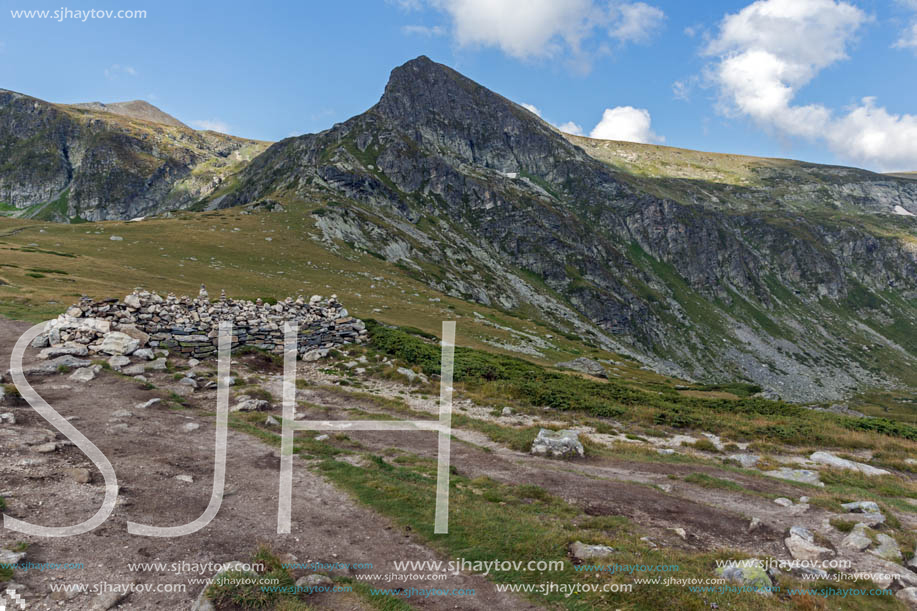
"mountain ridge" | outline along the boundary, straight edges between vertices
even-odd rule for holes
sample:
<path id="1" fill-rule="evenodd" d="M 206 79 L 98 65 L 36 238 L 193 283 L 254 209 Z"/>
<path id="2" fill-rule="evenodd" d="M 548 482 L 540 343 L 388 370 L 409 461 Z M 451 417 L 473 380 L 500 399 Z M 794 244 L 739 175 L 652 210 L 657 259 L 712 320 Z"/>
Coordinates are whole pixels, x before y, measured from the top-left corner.
<path id="1" fill-rule="evenodd" d="M 899 190 L 889 199 L 870 183 L 849 193 L 848 183 L 812 179 L 814 198 L 799 188 L 778 196 L 729 184 L 728 196 L 748 205 L 723 205 L 716 183 L 639 176 L 596 158 L 530 112 L 448 68 L 422 57 L 395 68 L 379 102 L 365 112 L 322 132 L 284 140 L 272 146 L 238 175 L 238 188 L 225 195 L 219 206 L 242 205 L 264 199 L 335 202 L 318 211 L 316 225 L 327 245 L 346 244 L 401 263 L 440 291 L 512 310 L 532 310 L 609 349 L 634 354 L 658 370 L 696 379 L 745 378 L 795 400 L 823 396 L 840 399 L 862 385 L 894 386 L 904 363 L 914 363 L 913 347 L 899 350 L 903 336 L 884 328 L 889 320 L 912 330 L 915 258 L 912 226 L 888 213 L 892 200 L 917 210 L 908 182 L 851 169 L 840 172 L 888 182 Z M 874 326 L 888 343 L 882 367 L 855 354 L 844 344 L 868 342 Z M 854 312 L 861 297 L 877 306 L 866 332 Z M 805 329 L 814 310 L 826 320 Z M 867 231 L 857 218 L 865 214 L 875 226 Z M 902 292 L 889 301 L 881 294 L 889 289 Z M 831 166 L 801 165 L 832 173 Z M 834 192 L 847 198 L 835 205 Z M 834 321 L 834 308 L 844 313 Z"/>

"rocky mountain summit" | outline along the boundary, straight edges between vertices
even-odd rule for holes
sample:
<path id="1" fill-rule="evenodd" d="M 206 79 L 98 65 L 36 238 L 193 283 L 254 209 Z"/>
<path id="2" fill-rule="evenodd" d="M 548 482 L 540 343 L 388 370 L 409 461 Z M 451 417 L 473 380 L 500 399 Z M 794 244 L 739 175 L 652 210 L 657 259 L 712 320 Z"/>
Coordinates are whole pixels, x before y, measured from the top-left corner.
<path id="1" fill-rule="evenodd" d="M 239 176 L 238 187 L 219 202 L 222 207 L 265 200 L 325 202 L 312 212 L 321 237 L 330 248 L 354 247 L 400 264 L 433 287 L 460 298 L 529 313 L 590 342 L 637 357 L 658 370 L 700 380 L 744 379 L 754 381 L 781 397 L 798 400 L 835 400 L 865 387 L 911 385 L 916 345 L 917 249 L 917 197 L 911 180 L 803 163 L 792 181 L 786 171 L 774 182 L 774 170 L 731 168 L 725 177 L 661 176 L 612 163 L 580 139 L 568 138 L 527 110 L 438 63 L 423 56 L 394 69 L 380 101 L 366 112 L 321 133 L 282 140 L 256 159 Z M 729 178 L 744 172 L 751 177 L 743 183 Z"/>
<path id="2" fill-rule="evenodd" d="M 221 187 L 241 167 L 265 148 L 266 144 L 216 133 L 195 131 L 151 105 L 138 101 L 116 104 L 57 105 L 11 91 L 0 90 L 0 208 L 7 213 L 54 221 L 126 219 L 188 208 Z"/>

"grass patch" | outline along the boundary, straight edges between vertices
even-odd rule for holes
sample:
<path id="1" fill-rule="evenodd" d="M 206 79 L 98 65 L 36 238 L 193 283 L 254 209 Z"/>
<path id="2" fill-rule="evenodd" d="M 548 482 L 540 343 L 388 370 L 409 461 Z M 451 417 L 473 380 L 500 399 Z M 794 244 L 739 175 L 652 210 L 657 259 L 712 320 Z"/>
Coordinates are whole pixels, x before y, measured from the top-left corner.
<path id="1" fill-rule="evenodd" d="M 741 492 L 749 492 L 745 487 L 732 481 L 715 477 L 701 473 L 692 473 L 683 478 L 685 482 L 692 483 L 707 488 L 713 488 Z"/>

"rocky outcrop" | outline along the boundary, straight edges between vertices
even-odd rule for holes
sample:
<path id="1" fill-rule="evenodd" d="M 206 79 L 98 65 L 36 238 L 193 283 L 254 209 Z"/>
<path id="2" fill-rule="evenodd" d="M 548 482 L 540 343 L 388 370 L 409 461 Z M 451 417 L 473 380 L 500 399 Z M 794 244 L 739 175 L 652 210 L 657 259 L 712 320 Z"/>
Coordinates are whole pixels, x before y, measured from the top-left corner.
<path id="1" fill-rule="evenodd" d="M 298 326 L 298 354 L 309 361 L 335 347 L 350 343 L 363 343 L 367 338 L 364 322 L 350 316 L 334 295 L 326 300 L 317 294 L 307 301 L 300 297 L 271 304 L 265 302 L 228 299 L 224 296 L 211 303 L 202 287 L 202 295 L 195 299 L 170 294 L 165 297 L 138 289 L 120 301 L 113 299 L 95 302 L 85 297 L 48 325 L 44 333 L 33 342 L 33 346 L 50 345 L 49 355 L 69 346 L 84 346 L 87 353 L 120 356 L 135 354 L 145 347 L 168 349 L 175 354 L 198 359 L 216 356 L 220 321 L 232 322 L 232 348 L 247 346 L 279 354 L 284 352 L 285 323 Z M 44 367 L 49 368 L 65 359 L 68 366 L 90 364 L 68 354 L 47 363 Z M 140 363 L 141 373 L 146 366 Z"/>

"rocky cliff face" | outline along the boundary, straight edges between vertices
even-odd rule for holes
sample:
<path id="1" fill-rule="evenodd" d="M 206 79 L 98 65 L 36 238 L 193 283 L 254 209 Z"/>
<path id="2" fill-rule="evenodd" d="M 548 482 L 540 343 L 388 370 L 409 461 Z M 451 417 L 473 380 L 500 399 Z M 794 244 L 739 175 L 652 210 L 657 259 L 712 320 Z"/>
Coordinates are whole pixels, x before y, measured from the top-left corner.
<path id="1" fill-rule="evenodd" d="M 808 400 L 840 398 L 858 388 L 912 383 L 909 372 L 916 363 L 917 223 L 893 207 L 917 212 L 917 197 L 909 180 L 802 164 L 796 178 L 776 182 L 762 170 L 759 183 L 650 176 L 625 169 L 585 150 L 524 109 L 447 68 L 422 57 L 395 69 L 377 106 L 322 133 L 284 140 L 272 146 L 240 174 L 239 187 L 219 203 L 238 206 L 265 198 L 327 202 L 314 212 L 317 228 L 330 247 L 355 247 L 398 262 L 434 287 L 460 297 L 531 313 L 601 345 L 637 356 L 658 369 L 700 379 L 746 378 L 786 398 Z M 827 185 L 826 175 L 842 177 Z"/>
<path id="2" fill-rule="evenodd" d="M 220 187 L 237 170 L 265 148 L 266 144 L 209 132 L 196 132 L 146 103 L 135 102 L 110 105 L 97 104 L 66 106 L 52 104 L 10 91 L 0 90 L 0 205 L 18 214 L 62 221 L 73 219 L 94 220 L 123 219 L 187 208 Z"/>

